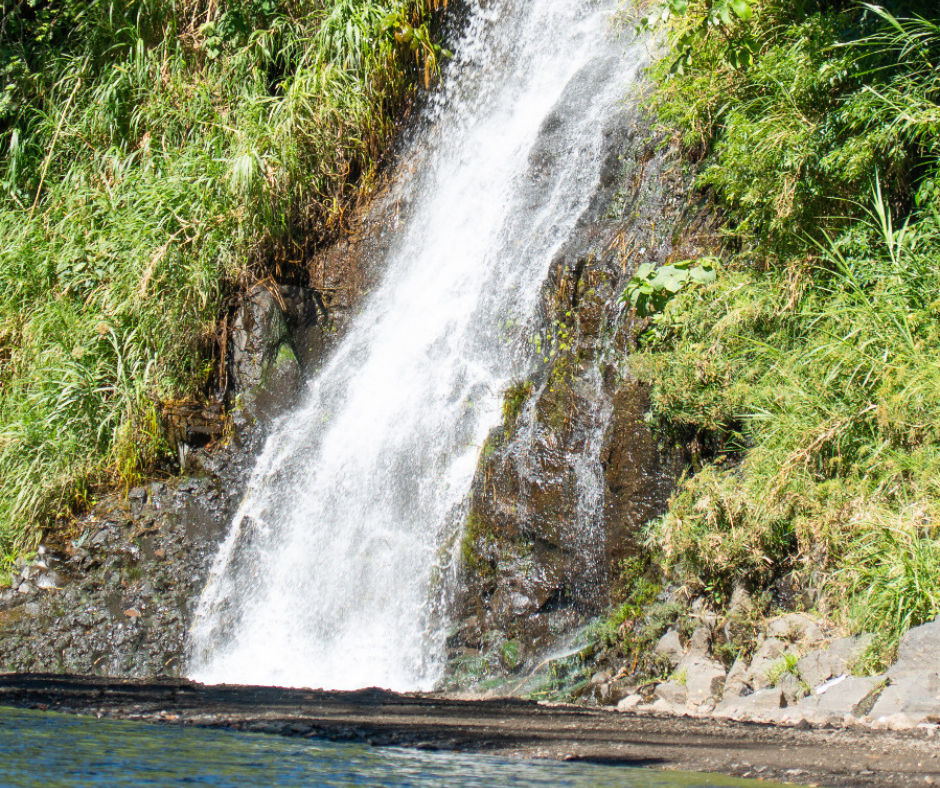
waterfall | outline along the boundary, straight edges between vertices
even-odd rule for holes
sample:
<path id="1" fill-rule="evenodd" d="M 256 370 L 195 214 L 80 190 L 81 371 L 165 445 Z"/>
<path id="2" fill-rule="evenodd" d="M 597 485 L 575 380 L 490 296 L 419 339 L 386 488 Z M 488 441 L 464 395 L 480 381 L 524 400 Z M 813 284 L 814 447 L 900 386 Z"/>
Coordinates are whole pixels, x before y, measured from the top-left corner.
<path id="1" fill-rule="evenodd" d="M 376 685 L 398 690 L 431 689 L 443 671 L 447 596 L 455 578 L 467 496 L 483 442 L 501 416 L 501 396 L 506 387 L 531 369 L 533 351 L 528 340 L 538 327 L 540 292 L 552 259 L 589 209 L 599 185 L 607 135 L 644 60 L 644 47 L 619 40 L 610 22 L 617 2 L 602 0 L 471 0 L 468 19 L 437 96 L 431 101 L 402 170 L 408 170 L 401 217 L 383 235 L 382 279 L 330 359 L 308 383 L 302 403 L 276 423 L 253 472 L 246 496 L 217 555 L 190 634 L 188 674 L 201 681 L 349 689 Z"/>

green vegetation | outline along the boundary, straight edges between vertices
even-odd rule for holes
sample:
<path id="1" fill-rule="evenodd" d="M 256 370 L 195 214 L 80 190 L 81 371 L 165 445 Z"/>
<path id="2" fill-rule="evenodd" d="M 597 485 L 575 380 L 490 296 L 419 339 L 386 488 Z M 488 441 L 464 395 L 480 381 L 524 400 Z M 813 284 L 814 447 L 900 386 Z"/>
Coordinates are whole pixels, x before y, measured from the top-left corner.
<path id="1" fill-rule="evenodd" d="M 653 648 L 668 628 L 678 623 L 684 636 L 690 635 L 687 605 L 661 599 L 662 588 L 655 566 L 646 558 L 637 556 L 623 560 L 615 586 L 620 589 L 621 599 L 606 618 L 597 622 L 590 630 L 589 637 L 607 658 L 631 666 L 629 673 L 633 679 L 666 679 L 670 672 L 669 661 L 653 653 Z"/>
<path id="2" fill-rule="evenodd" d="M 681 291 L 691 286 L 708 284 L 715 281 L 717 274 L 717 261 L 710 258 L 704 258 L 695 266 L 691 260 L 677 262 L 656 267 L 653 263 L 643 263 L 628 283 L 620 299 L 624 303 L 629 303 L 639 317 L 651 317 L 660 315 L 671 299 Z"/>
<path id="3" fill-rule="evenodd" d="M 4 0 L 0 33 L 0 237 L 0 554 L 34 541 L 38 527 L 87 497 L 100 482 L 133 481 L 166 454 L 160 414 L 166 401 L 204 395 L 211 385 L 220 319 L 236 285 L 302 265 L 311 249 L 341 230 L 344 214 L 360 188 L 368 190 L 394 127 L 416 84 L 429 83 L 442 52 L 433 42 L 436 0 Z"/>
<path id="4" fill-rule="evenodd" d="M 653 385 L 653 420 L 691 448 L 697 462 L 664 516 L 648 529 L 648 541 L 668 574 L 721 604 L 738 584 L 756 592 L 783 587 L 812 592 L 817 604 L 838 618 L 847 598 L 851 603 L 843 624 L 884 634 L 882 648 L 889 651 L 903 631 L 940 613 L 940 373 L 940 198 L 940 15 L 934 2 L 894 2 L 884 8 L 852 2 L 747 0 L 748 10 L 715 16 L 718 1 L 671 2 L 665 25 L 670 50 L 657 68 L 656 108 L 664 126 L 675 130 L 687 154 L 700 162 L 700 181 L 726 216 L 726 257 L 714 283 L 676 290 L 642 339 L 632 366 Z"/>
<path id="5" fill-rule="evenodd" d="M 771 686 L 775 686 L 787 675 L 793 675 L 796 679 L 801 680 L 801 674 L 798 667 L 799 658 L 793 653 L 786 653 L 779 659 L 773 663 L 767 673 L 766 677 Z"/>
<path id="6" fill-rule="evenodd" d="M 525 405 L 531 396 L 534 388 L 533 384 L 530 380 L 514 381 L 504 392 L 502 409 L 503 417 L 503 427 L 507 434 L 511 433 Z"/>

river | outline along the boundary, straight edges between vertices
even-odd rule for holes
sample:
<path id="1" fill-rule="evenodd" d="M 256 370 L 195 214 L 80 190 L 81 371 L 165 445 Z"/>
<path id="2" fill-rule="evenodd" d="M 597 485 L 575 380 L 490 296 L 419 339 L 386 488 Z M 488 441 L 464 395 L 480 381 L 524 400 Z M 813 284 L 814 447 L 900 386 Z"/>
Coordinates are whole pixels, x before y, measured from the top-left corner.
<path id="1" fill-rule="evenodd" d="M 483 756 L 427 752 L 310 740 L 291 740 L 265 735 L 91 719 L 44 712 L 0 708 L 0 785 L 4 788 L 67 788 L 102 786 L 109 788 L 160 788 L 185 785 L 233 788 L 245 786 L 343 788 L 366 785 L 381 788 L 479 788 L 510 785 L 514 788 L 713 788 L 756 785 L 754 781 L 624 767 L 572 763 L 517 761 Z"/>

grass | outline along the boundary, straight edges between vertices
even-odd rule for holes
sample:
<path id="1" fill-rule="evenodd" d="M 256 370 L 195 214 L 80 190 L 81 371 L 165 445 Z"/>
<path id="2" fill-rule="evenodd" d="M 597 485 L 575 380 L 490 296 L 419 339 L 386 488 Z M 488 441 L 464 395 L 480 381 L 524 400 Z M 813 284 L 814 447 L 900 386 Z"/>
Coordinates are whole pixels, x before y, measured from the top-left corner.
<path id="1" fill-rule="evenodd" d="M 736 587 L 771 596 L 784 608 L 803 606 L 807 594 L 849 630 L 879 632 L 882 652 L 888 655 L 906 629 L 940 614 L 940 552 L 940 370 L 935 351 L 940 335 L 940 125 L 940 19 L 931 3 L 897 2 L 887 9 L 856 3 L 758 1 L 752 21 L 737 20 L 693 42 L 689 63 L 682 73 L 660 66 L 656 110 L 690 156 L 700 162 L 700 186 L 710 191 L 726 217 L 726 257 L 715 282 L 680 292 L 654 316 L 631 363 L 637 375 L 652 383 L 652 421 L 690 447 L 694 460 L 666 515 L 648 526 L 646 542 L 667 578 L 724 605 Z M 728 62 L 728 41 L 754 52 L 748 62 Z M 675 53 L 685 22 L 674 20 L 668 32 Z M 691 2 L 689 14 L 701 13 L 704 4 Z"/>
<path id="2" fill-rule="evenodd" d="M 45 4 L 19 4 L 5 16 L 0 35 L 0 68 L 6 87 L 0 106 L 0 367 L 0 553 L 28 546 L 57 515 L 86 503 L 100 484 L 131 483 L 167 456 L 161 411 L 164 403 L 211 393 L 225 304 L 241 282 L 301 269 L 312 249 L 341 231 L 346 209 L 371 182 L 414 87 L 434 74 L 441 51 L 432 44 L 434 2 L 422 0 L 236 0 L 221 4 L 204 0 L 52 0 Z"/>

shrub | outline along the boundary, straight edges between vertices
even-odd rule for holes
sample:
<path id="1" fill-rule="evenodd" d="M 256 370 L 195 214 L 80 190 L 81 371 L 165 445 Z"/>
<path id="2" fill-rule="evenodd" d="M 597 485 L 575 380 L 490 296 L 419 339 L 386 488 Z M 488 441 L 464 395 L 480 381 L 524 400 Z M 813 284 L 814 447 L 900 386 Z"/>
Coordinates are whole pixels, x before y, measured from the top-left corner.
<path id="1" fill-rule="evenodd" d="M 691 445 L 697 458 L 664 517 L 648 526 L 647 540 L 668 573 L 722 600 L 739 582 L 754 589 L 771 589 L 785 578 L 835 599 L 850 602 L 847 626 L 881 632 L 889 650 L 906 628 L 937 613 L 936 586 L 940 489 L 940 368 L 934 355 L 940 336 L 940 212 L 936 182 L 940 151 L 940 78 L 934 66 L 940 54 L 940 29 L 934 4 L 894 2 L 890 10 L 865 4 L 757 0 L 753 20 L 733 19 L 712 34 L 688 39 L 688 20 L 672 20 L 671 53 L 658 68 L 660 118 L 677 130 L 688 151 L 702 159 L 701 186 L 711 189 L 728 218 L 729 260 L 715 283 L 676 294 L 642 339 L 632 367 L 652 384 L 652 419 Z M 748 42 L 751 58 L 735 61 L 722 54 L 730 41 Z M 680 49 L 688 64 L 681 71 L 670 67 Z M 688 14 L 703 14 L 705 1 L 691 0 Z"/>

